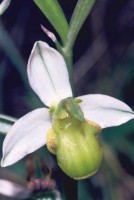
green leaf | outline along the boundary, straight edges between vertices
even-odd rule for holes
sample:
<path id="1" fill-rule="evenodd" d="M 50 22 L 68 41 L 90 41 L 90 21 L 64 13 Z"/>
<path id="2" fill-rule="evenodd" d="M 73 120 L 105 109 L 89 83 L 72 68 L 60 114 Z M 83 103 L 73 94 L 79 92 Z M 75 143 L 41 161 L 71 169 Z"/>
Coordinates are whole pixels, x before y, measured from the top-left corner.
<path id="1" fill-rule="evenodd" d="M 78 2 L 77 3 L 73 14 L 69 25 L 69 30 L 67 39 L 65 47 L 66 50 L 67 48 L 67 51 L 71 51 L 69 50 L 72 49 L 77 36 L 85 20 L 89 14 L 95 2 L 95 0 L 78 0 Z"/>
<path id="2" fill-rule="evenodd" d="M 34 1 L 36 4 L 47 18 L 49 21 L 53 26 L 61 38 L 61 39 L 63 43 L 64 44 L 66 40 L 68 31 L 68 24 L 62 9 L 57 1 L 58 0 L 34 0 Z"/>
<path id="3" fill-rule="evenodd" d="M 2 23 L 1 21 L 0 23 L 0 50 L 4 51 L 4 52 L 9 58 L 13 64 L 13 66 L 15 66 L 21 77 L 21 78 L 23 81 L 28 91 L 31 90 L 27 79 L 26 66 L 26 65 L 19 51 L 14 43 L 13 39 L 12 38 L 8 32 L 7 32 Z"/>
<path id="4" fill-rule="evenodd" d="M 6 134 L 14 123 L 15 123 L 16 119 L 5 115 L 0 114 L 0 133 L 5 134 Z"/>

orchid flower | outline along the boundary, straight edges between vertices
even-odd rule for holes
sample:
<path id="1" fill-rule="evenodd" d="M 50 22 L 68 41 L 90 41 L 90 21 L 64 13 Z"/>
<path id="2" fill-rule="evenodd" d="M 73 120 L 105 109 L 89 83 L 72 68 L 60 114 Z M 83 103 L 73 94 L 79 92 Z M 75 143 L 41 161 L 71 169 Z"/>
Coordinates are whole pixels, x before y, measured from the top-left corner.
<path id="1" fill-rule="evenodd" d="M 75 179 L 80 179 L 88 177 L 95 173 L 98 169 L 102 160 L 102 148 L 101 148 L 98 136 L 101 130 L 107 127 L 118 126 L 134 118 L 134 113 L 129 106 L 119 100 L 109 96 L 100 94 L 90 94 L 74 98 L 72 92 L 69 80 L 69 77 L 66 64 L 62 55 L 57 51 L 44 42 L 39 41 L 35 43 L 28 62 L 27 72 L 30 85 L 34 91 L 40 98 L 41 100 L 47 107 L 37 109 L 27 114 L 18 120 L 10 129 L 4 141 L 3 148 L 3 157 L 1 163 L 3 167 L 10 165 L 18 161 L 25 156 L 33 152 L 46 144 L 50 152 L 56 155 L 58 164 L 67 175 Z"/>

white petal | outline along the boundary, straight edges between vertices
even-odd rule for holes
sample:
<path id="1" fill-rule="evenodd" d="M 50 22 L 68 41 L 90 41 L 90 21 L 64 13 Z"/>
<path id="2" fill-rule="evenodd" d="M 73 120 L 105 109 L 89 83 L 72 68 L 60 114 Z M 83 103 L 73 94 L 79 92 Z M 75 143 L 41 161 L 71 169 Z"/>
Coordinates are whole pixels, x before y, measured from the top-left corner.
<path id="1" fill-rule="evenodd" d="M 80 103 L 80 106 L 84 113 L 85 118 L 93 121 L 97 123 L 103 128 L 120 125 L 134 118 L 134 113 L 130 107 L 128 105 L 121 101 L 112 97 L 106 95 L 96 94 L 92 94 L 90 95 L 86 95 L 78 97 L 78 98 L 82 100 L 82 103 Z"/>
<path id="2" fill-rule="evenodd" d="M 39 41 L 35 43 L 28 62 L 28 76 L 30 84 L 33 90 L 35 91 L 42 101 L 42 102 L 48 106 L 51 106 L 52 103 L 56 103 L 56 104 L 62 99 L 72 96 L 72 93 L 69 80 L 69 76 L 68 74 L 66 65 L 64 60 L 61 54 L 57 51 L 44 42 L 40 41 Z"/>
<path id="3" fill-rule="evenodd" d="M 51 127 L 51 121 L 50 117 L 48 113 L 48 109 L 44 108 L 40 108 L 42 109 L 37 109 L 27 114 L 18 120 L 12 127 L 9 131 L 4 141 L 3 146 L 3 157 L 1 162 L 1 166 L 4 167 L 12 164 L 16 162 L 28 154 L 36 150 L 42 146 L 46 143 L 46 136 L 47 132 Z"/>
<path id="4" fill-rule="evenodd" d="M 28 198 L 31 194 L 31 192 L 26 188 L 16 183 L 14 183 L 10 181 L 2 179 L 0 179 L 0 194 L 5 195 L 3 196 L 7 196 L 11 198 L 12 197 L 22 199 L 24 199 Z"/>
<path id="5" fill-rule="evenodd" d="M 3 0 L 1 4 L 0 2 L 0 15 L 1 15 L 5 12 L 9 5 L 11 1 L 12 0 Z"/>

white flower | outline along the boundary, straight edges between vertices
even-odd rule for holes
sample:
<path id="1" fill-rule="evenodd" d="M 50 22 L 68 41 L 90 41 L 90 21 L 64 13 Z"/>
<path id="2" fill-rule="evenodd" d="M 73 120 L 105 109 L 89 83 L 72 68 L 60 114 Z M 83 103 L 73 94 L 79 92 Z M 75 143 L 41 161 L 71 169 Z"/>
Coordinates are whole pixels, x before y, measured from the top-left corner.
<path id="1" fill-rule="evenodd" d="M 69 77 L 66 65 L 64 60 L 61 54 L 54 49 L 50 47 L 44 42 L 39 41 L 35 43 L 28 62 L 28 74 L 29 82 L 32 88 L 35 92 L 40 98 L 43 103 L 50 108 L 52 105 L 56 105 L 62 100 L 68 97 L 72 97 L 72 93 L 69 81 Z M 12 164 L 16 162 L 28 154 L 33 152 L 41 147 L 46 144 L 46 136 L 48 131 L 52 126 L 52 116 L 49 111 L 49 109 L 44 107 L 35 110 L 27 114 L 21 118 L 12 126 L 7 135 L 4 141 L 3 148 L 3 157 L 0 165 L 4 167 Z M 79 105 L 84 114 L 85 119 L 92 121 L 100 125 L 102 129 L 107 127 L 116 126 L 126 122 L 134 118 L 134 113 L 129 106 L 121 101 L 109 96 L 98 94 L 91 94 L 77 97 L 83 101 Z"/>
<path id="2" fill-rule="evenodd" d="M 0 4 L 0 15 L 1 15 L 5 12 L 9 5 L 11 1 L 12 0 L 3 0 Z"/>

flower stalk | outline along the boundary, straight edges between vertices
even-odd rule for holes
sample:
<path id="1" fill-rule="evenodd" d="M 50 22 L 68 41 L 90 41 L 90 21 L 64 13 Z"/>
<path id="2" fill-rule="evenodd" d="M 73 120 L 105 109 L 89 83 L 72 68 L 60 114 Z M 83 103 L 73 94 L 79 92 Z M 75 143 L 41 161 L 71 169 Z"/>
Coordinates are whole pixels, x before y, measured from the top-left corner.
<path id="1" fill-rule="evenodd" d="M 61 53 L 63 56 L 65 60 L 67 67 L 69 75 L 70 84 L 72 89 L 73 95 L 74 93 L 74 85 L 73 70 L 73 55 L 72 50 L 68 51 L 66 51 L 66 48 L 61 48 Z"/>

